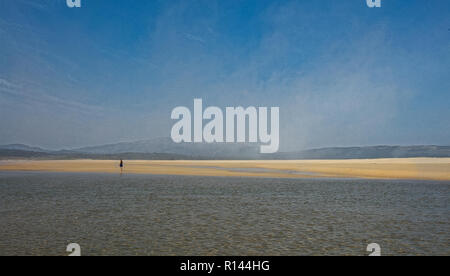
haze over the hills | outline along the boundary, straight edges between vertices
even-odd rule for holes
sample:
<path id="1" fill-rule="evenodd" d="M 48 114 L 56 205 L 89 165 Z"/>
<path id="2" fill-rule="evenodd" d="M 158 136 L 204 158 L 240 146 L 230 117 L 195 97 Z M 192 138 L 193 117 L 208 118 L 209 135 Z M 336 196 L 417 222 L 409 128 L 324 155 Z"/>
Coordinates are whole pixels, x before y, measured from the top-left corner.
<path id="1" fill-rule="evenodd" d="M 134 159 L 153 160 L 160 159 L 164 160 L 185 159 L 296 159 L 355 159 L 378 158 L 398 158 L 421 157 L 450 157 L 450 146 L 421 145 L 413 146 L 379 146 L 357 147 L 342 147 L 324 148 L 290 152 L 281 152 L 274 154 L 259 154 L 259 144 L 220 144 L 216 143 L 210 144 L 181 143 L 179 144 L 175 143 L 169 138 L 158 138 L 158 139 L 130 142 L 126 142 L 104 145 L 72 149 L 54 150 L 50 150 L 18 144 L 4 145 L 0 147 L 0 159 L 16 158 L 73 159 L 79 158 L 96 159 Z"/>
<path id="2" fill-rule="evenodd" d="M 158 138 L 156 139 L 139 141 L 135 142 L 128 142 L 113 144 L 90 147 L 87 147 L 71 150 L 80 153 L 103 154 L 134 153 L 160 153 L 177 154 L 189 156 L 201 156 L 213 158 L 218 158 L 242 156 L 256 156 L 259 152 L 259 147 L 255 144 L 238 144 L 216 143 L 209 144 L 205 143 L 175 143 L 169 138 Z"/>

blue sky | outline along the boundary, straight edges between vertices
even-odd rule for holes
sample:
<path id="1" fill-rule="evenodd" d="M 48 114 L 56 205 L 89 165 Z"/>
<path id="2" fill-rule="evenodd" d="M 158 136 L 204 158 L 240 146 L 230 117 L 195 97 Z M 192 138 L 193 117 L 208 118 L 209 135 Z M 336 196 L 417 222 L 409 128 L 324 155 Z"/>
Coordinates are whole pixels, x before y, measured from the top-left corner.
<path id="1" fill-rule="evenodd" d="M 192 107 L 194 98 L 203 98 L 205 105 L 225 106 L 279 106 L 281 151 L 318 147 L 393 144 L 397 145 L 430 144 L 449 145 L 450 138 L 450 0 L 419 1 L 382 0 L 382 8 L 369 9 L 364 0 L 256 1 L 152 1 L 130 0 L 82 0 L 82 9 L 68 9 L 64 0 L 0 0 L 0 144 L 23 143 L 57 149 L 170 136 L 171 125 L 170 114 L 173 108 L 180 105 Z"/>

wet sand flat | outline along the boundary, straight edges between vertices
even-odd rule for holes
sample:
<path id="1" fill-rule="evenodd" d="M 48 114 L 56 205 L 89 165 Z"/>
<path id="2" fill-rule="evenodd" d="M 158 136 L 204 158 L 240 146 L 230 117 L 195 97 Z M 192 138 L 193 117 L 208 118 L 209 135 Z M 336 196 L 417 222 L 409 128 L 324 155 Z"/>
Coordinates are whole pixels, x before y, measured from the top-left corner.
<path id="1" fill-rule="evenodd" d="M 354 160 L 290 160 L 232 161 L 202 161 L 141 161 L 137 160 L 125 161 L 125 167 L 123 173 L 138 174 L 169 175 L 219 176 L 282 178 L 364 178 L 387 179 L 409 179 L 450 181 L 450 158 L 406 158 L 404 159 L 376 159 Z M 120 173 L 119 162 L 115 160 L 69 160 L 47 161 L 17 160 L 0 161 L 0 171 L 27 171 L 105 173 Z"/>

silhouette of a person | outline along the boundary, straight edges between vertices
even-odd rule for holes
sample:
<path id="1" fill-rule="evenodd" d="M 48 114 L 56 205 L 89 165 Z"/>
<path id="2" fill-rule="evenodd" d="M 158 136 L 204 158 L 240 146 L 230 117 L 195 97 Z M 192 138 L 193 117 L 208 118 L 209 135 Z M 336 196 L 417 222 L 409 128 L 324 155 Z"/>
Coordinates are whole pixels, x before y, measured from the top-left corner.
<path id="1" fill-rule="evenodd" d="M 120 164 L 119 164 L 121 171 L 122 173 L 123 171 L 123 169 L 124 165 L 123 160 L 120 160 Z"/>

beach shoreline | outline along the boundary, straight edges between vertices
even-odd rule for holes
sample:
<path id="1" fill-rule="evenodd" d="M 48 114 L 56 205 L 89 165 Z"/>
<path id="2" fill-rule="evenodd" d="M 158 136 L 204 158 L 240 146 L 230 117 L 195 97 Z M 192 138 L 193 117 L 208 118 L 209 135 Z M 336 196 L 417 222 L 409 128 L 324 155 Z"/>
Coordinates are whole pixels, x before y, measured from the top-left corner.
<path id="1" fill-rule="evenodd" d="M 187 160 L 168 161 L 142 160 L 125 161 L 124 174 L 176 175 L 199 176 L 246 177 L 281 178 L 356 178 L 379 179 L 395 179 L 428 180 L 450 181 L 450 158 L 400 158 L 398 159 L 363 159 L 341 160 L 223 160 L 201 160 L 197 161 Z M 6 160 L 0 161 L 0 171 L 21 171 L 87 173 L 121 173 L 118 160 L 82 160 Z"/>

